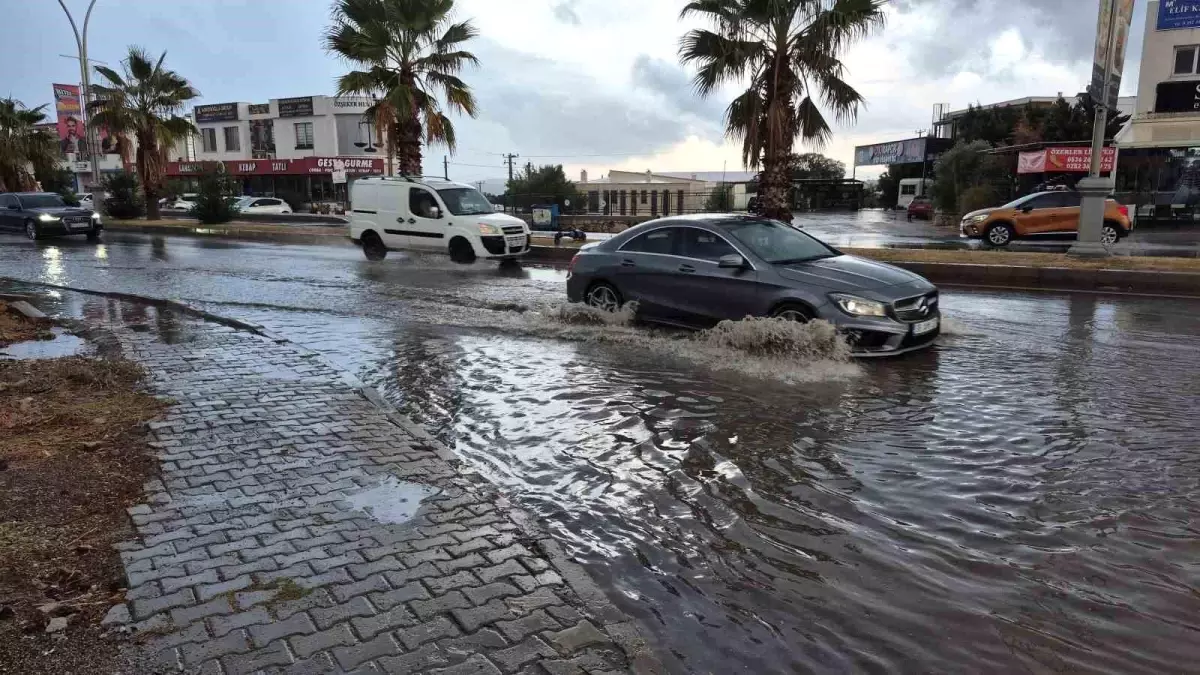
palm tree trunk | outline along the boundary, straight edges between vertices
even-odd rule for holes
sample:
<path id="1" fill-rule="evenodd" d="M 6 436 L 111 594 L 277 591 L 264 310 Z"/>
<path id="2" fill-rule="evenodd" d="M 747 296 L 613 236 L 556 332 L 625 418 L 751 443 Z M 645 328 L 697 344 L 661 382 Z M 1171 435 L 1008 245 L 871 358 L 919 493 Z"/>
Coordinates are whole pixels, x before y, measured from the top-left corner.
<path id="1" fill-rule="evenodd" d="M 422 171 L 421 125 L 415 110 L 409 118 L 399 125 L 398 134 L 399 147 L 398 152 L 400 172 L 407 175 L 420 175 Z"/>
<path id="2" fill-rule="evenodd" d="M 145 201 L 146 216 L 148 220 L 157 220 L 161 217 L 157 200 L 157 186 L 154 171 L 156 149 L 152 138 L 147 134 L 138 134 L 137 163 L 137 169 Z"/>

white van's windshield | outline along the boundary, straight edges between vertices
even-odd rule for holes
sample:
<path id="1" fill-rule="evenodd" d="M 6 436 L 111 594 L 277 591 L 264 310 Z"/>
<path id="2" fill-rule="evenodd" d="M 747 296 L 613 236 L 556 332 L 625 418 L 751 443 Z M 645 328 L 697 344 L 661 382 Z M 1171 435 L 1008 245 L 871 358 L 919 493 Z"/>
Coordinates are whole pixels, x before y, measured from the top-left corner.
<path id="1" fill-rule="evenodd" d="M 473 188 L 458 187 L 442 189 L 437 191 L 449 210 L 454 215 L 468 215 L 489 214 L 494 212 L 492 205 L 479 191 Z"/>

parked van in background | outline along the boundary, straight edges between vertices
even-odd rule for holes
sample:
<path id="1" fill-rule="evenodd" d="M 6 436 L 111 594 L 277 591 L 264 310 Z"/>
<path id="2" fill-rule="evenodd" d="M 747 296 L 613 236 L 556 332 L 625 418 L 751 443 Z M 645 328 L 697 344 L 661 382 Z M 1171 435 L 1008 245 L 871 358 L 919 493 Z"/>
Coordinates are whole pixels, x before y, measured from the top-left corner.
<path id="1" fill-rule="evenodd" d="M 896 206 L 897 209 L 907 209 L 910 203 L 917 197 L 925 196 L 928 185 L 928 180 L 919 178 L 906 178 L 899 181 L 899 191 L 898 202 Z"/>
<path id="2" fill-rule="evenodd" d="M 445 252 L 456 262 L 469 263 L 477 259 L 513 259 L 527 252 L 530 244 L 530 229 L 523 220 L 494 211 L 489 201 L 473 186 L 443 180 L 408 177 L 362 177 L 351 185 L 350 238 L 361 245 L 369 260 L 382 260 L 389 250 Z"/>

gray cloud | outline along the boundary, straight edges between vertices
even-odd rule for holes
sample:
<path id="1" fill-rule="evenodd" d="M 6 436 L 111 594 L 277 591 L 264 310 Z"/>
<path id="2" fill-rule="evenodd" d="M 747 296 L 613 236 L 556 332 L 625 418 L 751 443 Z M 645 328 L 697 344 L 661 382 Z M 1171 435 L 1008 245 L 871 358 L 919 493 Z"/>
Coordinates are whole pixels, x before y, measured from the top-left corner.
<path id="1" fill-rule="evenodd" d="M 553 6 L 553 14 L 556 19 L 561 22 L 573 25 L 580 25 L 581 21 L 575 9 L 578 0 L 561 0 Z"/>
<path id="2" fill-rule="evenodd" d="M 582 155 L 639 152 L 651 154 L 668 149 L 693 134 L 716 141 L 721 140 L 720 107 L 715 103 L 697 103 L 694 96 L 687 96 L 687 76 L 680 70 L 672 74 L 669 63 L 638 60 L 643 84 L 624 91 L 609 91 L 590 77 L 554 61 L 511 50 L 482 37 L 471 45 L 484 70 L 463 76 L 473 88 L 480 105 L 480 120 L 455 120 L 461 144 L 479 147 L 492 141 L 478 137 L 502 128 L 509 138 L 496 140 L 514 144 L 514 149 L 528 155 Z"/>
<path id="3" fill-rule="evenodd" d="M 691 77 L 679 64 L 641 54 L 636 58 L 632 68 L 632 79 L 635 85 L 659 97 L 671 110 L 694 115 L 703 120 L 708 120 L 716 124 L 720 124 L 727 103 L 719 92 L 706 98 L 701 98 L 694 89 Z"/>
<path id="4" fill-rule="evenodd" d="M 892 38 L 889 42 L 910 55 L 909 60 L 920 74 L 937 77 L 950 75 L 967 70 L 988 75 L 986 47 L 988 41 L 1007 30 L 1016 28 L 1027 46 L 1035 50 L 1051 63 L 1072 64 L 1090 61 L 1094 45 L 1098 0 L 1008 0 L 1002 3 L 991 0 L 895 0 L 894 5 L 901 14 L 917 14 L 935 21 L 935 29 L 915 39 L 910 37 L 901 43 Z M 1144 3 L 1139 3 L 1137 13 L 1145 15 Z M 1002 78 L 1005 73 L 994 73 Z"/>

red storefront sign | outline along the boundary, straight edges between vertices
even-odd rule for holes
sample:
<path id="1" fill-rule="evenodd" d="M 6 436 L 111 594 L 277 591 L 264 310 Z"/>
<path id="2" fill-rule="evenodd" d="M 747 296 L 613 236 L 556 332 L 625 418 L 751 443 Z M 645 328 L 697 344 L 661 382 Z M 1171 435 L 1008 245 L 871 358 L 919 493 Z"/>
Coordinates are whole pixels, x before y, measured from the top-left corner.
<path id="1" fill-rule="evenodd" d="M 1091 147 L 1051 147 L 1037 151 L 1020 153 L 1018 160 L 1018 174 L 1037 173 L 1052 173 L 1063 172 L 1086 173 L 1090 171 L 1091 155 Z M 1101 172 L 1110 172 L 1114 169 L 1116 157 L 1116 148 L 1106 147 L 1102 149 L 1101 162 Z"/>
<path id="2" fill-rule="evenodd" d="M 233 160 L 221 162 L 169 162 L 166 167 L 166 176 L 195 176 L 207 169 L 223 163 L 225 172 L 231 175 L 283 175 L 330 174 L 336 171 L 344 171 L 349 175 L 383 175 L 384 161 L 380 158 L 340 157 L 308 157 L 297 159 L 281 159 Z"/>

